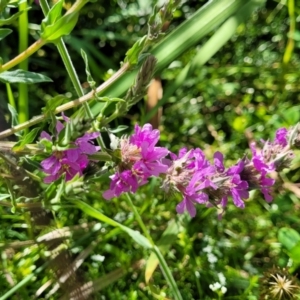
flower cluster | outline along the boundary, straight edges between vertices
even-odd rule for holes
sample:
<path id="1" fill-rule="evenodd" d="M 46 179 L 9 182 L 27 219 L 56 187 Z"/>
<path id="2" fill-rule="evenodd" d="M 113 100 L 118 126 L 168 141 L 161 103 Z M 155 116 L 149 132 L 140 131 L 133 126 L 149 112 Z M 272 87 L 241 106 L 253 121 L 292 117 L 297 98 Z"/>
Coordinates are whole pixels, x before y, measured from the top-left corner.
<path id="1" fill-rule="evenodd" d="M 193 218 L 196 214 L 195 204 L 217 205 L 220 204 L 225 208 L 229 196 L 232 196 L 234 203 L 237 207 L 243 208 L 244 204 L 243 199 L 249 198 L 248 183 L 240 178 L 240 174 L 244 167 L 244 163 L 242 160 L 232 167 L 225 169 L 223 162 L 223 155 L 219 152 L 214 153 L 214 163 L 212 164 L 206 159 L 203 151 L 197 148 L 188 152 L 184 148 L 180 151 L 178 156 L 172 155 L 173 160 L 170 165 L 166 173 L 166 176 L 163 182 L 163 187 L 165 191 L 181 192 L 183 199 L 178 205 L 176 209 L 178 213 L 183 213 L 186 209 Z"/>
<path id="2" fill-rule="evenodd" d="M 110 177 L 112 180 L 110 185 L 110 189 L 103 193 L 103 197 L 108 200 L 109 199 L 120 196 L 123 192 L 130 192 L 134 193 L 137 191 L 138 187 L 147 183 L 149 177 L 154 176 L 158 176 L 162 173 L 165 173 L 168 167 L 163 161 L 163 159 L 169 152 L 166 148 L 160 147 L 156 147 L 160 134 L 158 130 L 152 130 L 151 124 L 147 124 L 142 127 L 135 125 L 134 134 L 130 137 L 125 137 L 121 138 L 119 145 L 121 153 L 121 160 L 117 168 L 117 172 Z"/>
<path id="3" fill-rule="evenodd" d="M 178 213 L 188 212 L 192 218 L 196 215 L 196 204 L 203 204 L 207 206 L 218 206 L 225 209 L 229 198 L 233 199 L 234 205 L 239 208 L 245 208 L 244 200 L 249 199 L 249 191 L 253 189 L 260 189 L 266 201 L 272 201 L 271 188 L 276 181 L 268 176 L 272 172 L 281 170 L 289 165 L 293 154 L 289 149 L 288 142 L 288 131 L 284 128 L 277 130 L 274 142 L 262 141 L 264 145 L 262 150 L 256 150 L 255 145 L 251 143 L 252 159 L 245 157 L 229 168 L 225 168 L 223 155 L 219 152 L 215 152 L 213 163 L 207 160 L 202 150 L 198 148 L 190 150 L 184 148 L 180 150 L 178 155 L 169 152 L 170 158 L 165 158 L 168 153 L 168 149 L 155 147 L 159 137 L 159 130 L 152 130 L 151 125 L 147 124 L 142 128 L 136 125 L 134 134 L 129 138 L 123 138 L 120 143 L 121 159 L 117 171 L 111 178 L 110 189 L 102 193 L 105 199 L 119 196 L 124 192 L 136 192 L 139 186 L 145 184 L 150 176 L 159 176 L 163 178 L 162 189 L 168 193 L 180 193 L 183 200 L 175 207 Z"/>
<path id="4" fill-rule="evenodd" d="M 245 208 L 245 200 L 249 198 L 249 191 L 256 189 L 260 190 L 267 202 L 272 201 L 271 189 L 275 182 L 271 175 L 272 171 L 280 171 L 284 168 L 289 166 L 293 155 L 289 144 L 297 145 L 298 141 L 299 131 L 297 127 L 289 131 L 284 128 L 277 130 L 274 141 L 262 141 L 263 148 L 258 150 L 253 142 L 250 146 L 252 158 L 244 157 L 232 166 L 225 168 L 223 154 L 219 152 L 214 153 L 213 162 L 209 161 L 205 156 L 203 151 L 199 148 L 188 150 L 184 148 L 179 151 L 178 155 L 171 153 L 165 147 L 157 147 L 160 135 L 159 130 L 153 130 L 151 124 L 146 124 L 142 127 L 135 125 L 133 135 L 122 137 L 114 151 L 116 172 L 111 176 L 110 188 L 103 193 L 103 197 L 108 200 L 127 192 L 135 193 L 139 187 L 147 183 L 150 176 L 162 177 L 162 188 L 166 193 L 180 194 L 183 200 L 175 207 L 178 213 L 188 212 L 192 218 L 196 215 L 196 204 L 219 207 L 224 212 L 230 197 L 237 208 Z M 87 133 L 82 137 L 76 139 L 69 149 L 62 151 L 54 151 L 52 155 L 41 162 L 43 170 L 48 176 L 44 179 L 44 183 L 49 183 L 59 178 L 62 174 L 66 174 L 66 180 L 70 180 L 77 174 L 81 175 L 88 164 L 88 155 L 97 152 L 100 147 L 94 145 L 92 140 L 99 136 L 99 133 Z M 58 121 L 56 125 L 57 134 L 63 129 L 63 125 Z M 51 140 L 51 136 L 43 131 L 41 137 Z"/>
<path id="5" fill-rule="evenodd" d="M 70 180 L 77 174 L 82 175 L 83 170 L 88 166 L 89 160 L 87 155 L 92 154 L 100 150 L 100 146 L 95 146 L 92 141 L 99 136 L 99 133 L 94 132 L 92 133 L 87 133 L 83 136 L 76 139 L 74 143 L 70 144 L 72 148 L 65 150 L 61 151 L 55 150 L 51 156 L 41 162 L 42 169 L 47 175 L 44 179 L 44 183 L 50 183 L 58 179 L 62 174 L 66 174 L 66 181 Z M 56 128 L 57 136 L 64 127 L 60 121 L 57 121 Z M 51 136 L 47 133 L 43 131 L 40 137 L 51 141 Z"/>
<path id="6" fill-rule="evenodd" d="M 252 143 L 250 146 L 252 153 L 252 159 L 250 160 L 246 158 L 245 161 L 245 166 L 242 172 L 241 176 L 248 182 L 251 189 L 260 189 L 263 194 L 266 201 L 269 202 L 273 200 L 273 198 L 271 195 L 271 188 L 274 184 L 275 180 L 266 176 L 275 171 L 280 171 L 284 168 L 289 166 L 292 158 L 293 158 L 293 153 L 290 149 L 288 145 L 288 132 L 286 128 L 282 128 L 278 130 L 277 129 L 275 138 L 273 142 L 267 141 L 262 141 L 263 145 L 264 143 L 262 150 L 258 151 L 255 147 L 255 143 Z"/>
<path id="7" fill-rule="evenodd" d="M 204 204 L 208 206 L 216 206 L 220 205 L 223 209 L 226 207 L 229 197 L 232 197 L 234 205 L 241 209 L 245 207 L 244 201 L 249 197 L 249 191 L 255 189 L 260 189 L 264 196 L 266 201 L 270 202 L 272 198 L 270 189 L 276 181 L 268 176 L 272 171 L 279 171 L 289 166 L 293 154 L 288 145 L 288 131 L 284 128 L 277 130 L 274 142 L 266 141 L 262 141 L 264 145 L 262 150 L 256 150 L 255 144 L 251 144 L 252 157 L 250 160 L 246 157 L 242 159 L 233 166 L 225 169 L 223 161 L 223 155 L 219 152 L 214 153 L 214 164 L 209 163 L 200 149 L 191 150 L 184 155 L 180 152 L 178 158 L 174 157 L 172 163 L 167 171 L 167 175 L 162 185 L 166 191 L 171 190 L 180 192 L 184 198 L 177 206 L 177 212 L 182 213 L 186 210 L 193 218 L 196 214 L 195 204 Z"/>

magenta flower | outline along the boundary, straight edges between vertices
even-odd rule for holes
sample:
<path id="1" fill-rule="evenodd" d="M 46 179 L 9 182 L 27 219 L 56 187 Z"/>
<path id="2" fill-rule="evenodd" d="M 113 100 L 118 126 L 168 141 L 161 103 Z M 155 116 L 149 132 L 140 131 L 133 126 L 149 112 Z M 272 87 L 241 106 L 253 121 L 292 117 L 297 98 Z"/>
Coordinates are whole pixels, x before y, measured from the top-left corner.
<path id="1" fill-rule="evenodd" d="M 119 196 L 125 192 L 135 193 L 138 187 L 147 183 L 150 176 L 159 176 L 163 177 L 162 189 L 166 192 L 172 194 L 176 193 L 182 195 L 182 199 L 175 208 L 178 213 L 188 212 L 191 217 L 196 216 L 196 205 L 203 204 L 209 207 L 216 206 L 222 208 L 222 216 L 230 197 L 237 208 L 245 208 L 245 200 L 249 198 L 249 189 L 260 189 L 267 202 L 272 201 L 271 189 L 276 180 L 268 177 L 271 172 L 282 169 L 290 163 L 291 153 L 287 146 L 289 132 L 283 128 L 279 129 L 273 142 L 266 141 L 262 150 L 257 150 L 254 143 L 250 146 L 252 154 L 251 160 L 245 157 L 229 168 L 225 168 L 223 154 L 219 152 L 214 153 L 213 164 L 208 161 L 203 151 L 199 148 L 190 150 L 182 147 L 178 154 L 170 153 L 170 159 L 166 158 L 169 151 L 165 148 L 156 146 L 160 135 L 158 130 L 153 130 L 151 124 L 147 124 L 142 127 L 136 125 L 132 136 L 128 138 L 121 138 L 116 154 L 121 154 L 116 173 L 111 176 L 110 188 L 102 194 L 106 200 Z M 47 163 L 53 168 L 59 168 L 56 161 L 52 159 Z M 296 135 L 293 143 L 299 143 L 300 138 Z"/>
<path id="2" fill-rule="evenodd" d="M 45 183 L 50 183 L 58 179 L 62 174 L 66 174 L 66 181 L 67 181 L 71 180 L 77 173 L 81 176 L 83 175 L 82 172 L 87 166 L 89 161 L 86 155 L 78 153 L 77 159 L 75 160 L 74 161 L 75 156 L 66 153 L 66 157 L 62 158 L 60 161 L 60 168 L 58 169 L 53 167 L 47 170 L 43 171 L 49 175 L 43 179 Z M 68 150 L 64 151 L 67 152 Z"/>
<path id="3" fill-rule="evenodd" d="M 289 149 L 285 149 L 288 143 L 287 138 L 288 134 L 288 130 L 284 128 L 281 128 L 276 131 L 275 138 L 273 142 L 267 141 L 266 142 L 262 141 L 264 145 L 262 150 L 256 150 L 254 142 L 250 146 L 252 153 L 252 160 L 245 159 L 245 166 L 244 170 L 241 175 L 249 184 L 250 188 L 260 189 L 266 201 L 268 202 L 272 201 L 273 197 L 271 195 L 271 189 L 275 182 L 275 180 L 271 178 L 267 177 L 271 172 L 275 171 L 279 171 L 286 167 L 290 164 L 291 159 L 293 155 Z"/>
<path id="4" fill-rule="evenodd" d="M 182 213 L 186 210 L 193 218 L 196 214 L 195 204 L 203 204 L 207 206 L 216 206 L 220 204 L 224 209 L 227 204 L 229 195 L 231 196 L 235 205 L 240 208 L 244 207 L 243 199 L 247 199 L 249 195 L 247 182 L 241 179 L 240 174 L 244 167 L 244 162 L 242 161 L 226 170 L 223 161 L 223 155 L 219 152 L 214 153 L 214 165 L 211 165 L 205 157 L 204 153 L 199 148 L 188 152 L 181 150 L 178 157 L 172 153 L 173 160 L 169 167 L 162 187 L 167 191 L 173 190 L 182 194 L 183 200 L 177 205 L 176 209 L 178 213 Z"/>
<path id="5" fill-rule="evenodd" d="M 62 174 L 66 174 L 66 181 L 72 180 L 76 174 L 83 175 L 83 170 L 88 166 L 89 160 L 87 154 L 91 154 L 95 153 L 100 150 L 100 147 L 93 144 L 93 139 L 99 136 L 100 133 L 93 132 L 95 133 L 86 133 L 84 136 L 77 138 L 75 142 L 71 145 L 73 148 L 61 151 L 54 151 L 52 155 L 41 162 L 42 169 L 47 175 L 44 179 L 44 183 L 50 183 L 58 179 Z M 56 126 L 56 139 L 61 130 L 63 130 L 64 126 L 60 121 L 57 121 Z M 51 136 L 46 132 L 43 131 L 41 134 L 41 138 L 51 140 Z M 67 117 L 63 116 L 64 120 L 66 121 L 70 120 Z"/>
<path id="6" fill-rule="evenodd" d="M 100 136 L 100 133 L 98 132 L 93 132 L 91 133 L 85 133 L 84 136 L 77 138 L 75 142 L 75 145 L 80 149 L 81 153 L 89 154 L 93 154 L 99 151 L 100 150 L 100 146 L 95 146 L 93 142 L 93 140 Z"/>
<path id="7" fill-rule="evenodd" d="M 138 187 L 146 183 L 148 181 L 144 181 L 140 182 L 138 180 L 139 178 L 130 170 L 126 170 L 120 173 L 117 173 L 109 177 L 112 179 L 112 180 L 110 184 L 110 189 L 108 190 L 103 193 L 103 197 L 107 200 L 111 199 L 111 198 L 120 196 L 122 193 L 127 192 L 135 193 L 137 191 Z"/>
<path id="8" fill-rule="evenodd" d="M 135 125 L 134 134 L 128 138 L 122 138 L 119 145 L 121 154 L 121 160 L 119 164 L 117 173 L 111 177 L 112 181 L 110 185 L 110 189 L 104 192 L 103 197 L 107 199 L 120 196 L 124 192 L 128 192 L 135 193 L 138 187 L 146 183 L 149 177 L 154 176 L 158 176 L 163 173 L 169 168 L 163 160 L 169 152 L 166 148 L 160 147 L 156 147 L 160 134 L 158 130 L 152 130 L 152 126 L 150 124 L 146 124 L 142 127 Z"/>

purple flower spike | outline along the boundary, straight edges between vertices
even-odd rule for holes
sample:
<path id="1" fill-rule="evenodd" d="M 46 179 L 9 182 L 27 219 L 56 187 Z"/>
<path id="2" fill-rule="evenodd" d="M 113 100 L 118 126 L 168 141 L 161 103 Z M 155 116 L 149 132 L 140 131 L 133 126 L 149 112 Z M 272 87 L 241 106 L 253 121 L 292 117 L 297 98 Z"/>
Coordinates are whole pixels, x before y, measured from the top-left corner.
<path id="1" fill-rule="evenodd" d="M 117 197 L 126 192 L 130 192 L 135 193 L 138 187 L 146 183 L 149 177 L 154 176 L 158 176 L 161 174 L 166 172 L 168 168 L 166 161 L 163 160 L 169 152 L 166 148 L 155 146 L 159 139 L 160 134 L 158 130 L 153 130 L 151 124 L 145 124 L 142 128 L 135 124 L 134 134 L 128 138 L 121 138 L 120 145 L 121 161 L 118 167 L 119 172 L 111 177 L 112 181 L 109 190 L 105 191 L 103 195 L 105 199 L 109 199 L 113 197 Z"/>
<path id="2" fill-rule="evenodd" d="M 255 143 L 251 143 L 250 147 L 252 151 L 252 156 L 253 154 L 252 160 L 253 164 L 257 171 L 258 171 L 263 175 L 265 175 L 270 172 L 275 170 L 275 168 L 274 163 L 270 162 L 269 164 L 266 162 L 262 153 L 258 153 L 255 148 Z"/>
<path id="3" fill-rule="evenodd" d="M 100 133 L 93 132 L 95 133 L 86 133 L 83 137 L 77 138 L 75 142 L 70 147 L 74 147 L 63 151 L 55 151 L 52 155 L 41 162 L 42 167 L 44 172 L 48 175 L 44 179 L 44 183 L 50 183 L 58 179 L 62 174 L 66 174 L 66 181 L 72 180 L 76 174 L 83 175 L 83 170 L 88 166 L 89 160 L 87 154 L 93 154 L 101 149 L 100 147 L 94 145 L 92 140 L 99 136 Z M 56 138 L 63 129 L 64 125 L 59 121 L 57 121 L 56 126 Z M 41 138 L 45 138 L 51 141 L 51 136 L 45 132 L 41 132 Z M 67 122 L 70 120 L 66 116 L 62 115 L 64 120 Z"/>
<path id="4" fill-rule="evenodd" d="M 135 132 L 130 138 L 130 143 L 138 146 L 140 148 L 143 142 L 147 142 L 147 144 L 151 145 L 151 144 L 155 145 L 158 141 L 160 136 L 159 130 L 152 130 L 152 125 L 150 124 L 146 124 L 141 128 L 140 126 L 136 125 L 135 126 Z"/>

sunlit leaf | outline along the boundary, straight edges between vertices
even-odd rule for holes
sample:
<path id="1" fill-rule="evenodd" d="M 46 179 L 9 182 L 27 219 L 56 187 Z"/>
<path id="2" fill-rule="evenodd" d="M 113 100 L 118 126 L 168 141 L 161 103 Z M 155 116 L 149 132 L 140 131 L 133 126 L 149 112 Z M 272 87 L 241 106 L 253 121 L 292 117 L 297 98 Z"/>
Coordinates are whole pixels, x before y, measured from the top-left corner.
<path id="1" fill-rule="evenodd" d="M 43 34 L 44 29 L 48 26 L 53 24 L 61 17 L 61 13 L 64 1 L 60 0 L 61 1 L 56 2 L 50 10 L 46 16 L 42 21 L 41 26 L 41 31 Z"/>
<path id="2" fill-rule="evenodd" d="M 179 231 L 179 227 L 175 220 L 171 220 L 166 229 L 163 233 L 160 239 L 156 244 L 163 254 L 167 252 L 168 250 L 174 243 L 177 238 L 177 235 Z M 159 263 L 159 261 L 157 257 L 154 252 L 152 252 L 149 257 L 146 264 L 145 275 L 145 280 L 147 285 Z"/>
<path id="3" fill-rule="evenodd" d="M 72 201 L 75 205 L 88 215 L 93 217 L 114 227 L 117 227 L 128 234 L 134 241 L 140 245 L 145 248 L 152 248 L 151 244 L 146 237 L 142 235 L 139 231 L 133 230 L 111 219 L 95 209 L 88 204 L 82 201 L 78 200 L 73 200 L 75 201 Z"/>
<path id="4" fill-rule="evenodd" d="M 290 250 L 294 247 L 295 247 L 298 242 L 300 242 L 300 234 L 295 230 L 291 228 L 284 227 L 280 229 L 278 233 L 278 239 L 281 244 L 288 250 Z"/>
<path id="5" fill-rule="evenodd" d="M 0 73 L 0 81 L 4 82 L 5 83 L 20 83 L 31 84 L 45 82 L 52 82 L 52 80 L 48 77 L 44 75 L 19 69 L 12 71 L 7 71 Z"/>
<path id="6" fill-rule="evenodd" d="M 65 35 L 68 35 L 72 31 L 76 24 L 79 16 L 78 12 L 74 12 L 72 13 L 66 14 L 55 22 L 54 24 L 48 25 L 45 27 L 41 33 L 41 38 L 44 40 L 50 41 L 54 41 L 61 37 Z"/>
<path id="7" fill-rule="evenodd" d="M 131 65 L 134 65 L 138 63 L 139 54 L 141 53 L 144 47 L 147 40 L 147 36 L 144 36 L 144 37 L 137 41 L 126 53 L 125 62 L 127 62 Z"/>
<path id="8" fill-rule="evenodd" d="M 37 127 L 35 128 L 34 128 L 30 131 L 24 136 L 20 139 L 20 141 L 15 144 L 13 148 L 14 151 L 19 151 L 23 149 L 27 144 L 32 143 L 35 139 L 37 135 L 41 128 Z"/>

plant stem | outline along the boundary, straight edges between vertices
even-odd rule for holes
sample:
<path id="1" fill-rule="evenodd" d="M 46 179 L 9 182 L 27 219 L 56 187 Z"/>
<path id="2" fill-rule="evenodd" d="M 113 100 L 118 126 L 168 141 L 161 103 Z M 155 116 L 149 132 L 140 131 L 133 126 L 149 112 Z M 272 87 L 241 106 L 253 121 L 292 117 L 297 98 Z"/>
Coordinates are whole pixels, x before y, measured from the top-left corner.
<path id="1" fill-rule="evenodd" d="M 295 38 L 296 22 L 295 9 L 295 5 L 294 0 L 288 0 L 288 7 L 290 26 L 289 31 L 287 37 L 288 35 L 288 40 L 284 54 L 283 58 L 283 62 L 285 65 L 288 64 L 292 56 L 295 44 Z"/>
<path id="2" fill-rule="evenodd" d="M 82 7 L 90 1 L 88 0 L 77 0 L 72 6 L 66 13 L 67 14 L 69 14 L 75 12 L 79 12 Z"/>
<path id="3" fill-rule="evenodd" d="M 152 248 L 158 259 L 163 273 L 166 280 L 169 284 L 172 291 L 176 300 L 181 300 L 183 299 L 171 272 L 162 254 L 159 249 L 155 244 L 152 239 L 149 232 L 146 227 L 141 217 L 131 199 L 130 194 L 126 193 L 127 202 L 128 204 L 131 208 L 139 225 L 142 230 L 142 231 L 152 245 L 153 246 Z"/>
<path id="4" fill-rule="evenodd" d="M 15 101 L 14 98 L 11 87 L 9 83 L 6 83 L 7 94 L 9 102 L 9 104 L 17 110 L 16 107 Z"/>
<path id="5" fill-rule="evenodd" d="M 84 96 L 84 92 L 81 85 L 80 81 L 65 44 L 63 38 L 59 38 L 56 44 L 58 50 L 62 59 L 69 76 L 76 91 L 78 97 Z M 69 13 L 72 8 L 72 11 L 78 10 L 88 2 L 84 0 L 82 1 L 77 1 L 72 7 L 67 13 Z M 46 0 L 40 0 L 41 5 L 43 12 L 45 16 L 49 13 L 50 8 Z M 94 117 L 88 104 L 88 103 L 84 102 L 83 105 L 86 112 L 90 120 L 93 121 Z M 104 152 L 106 148 L 101 136 L 96 138 L 96 139 L 102 150 Z M 95 124 L 96 123 L 92 122 L 92 127 L 96 132 Z"/>
<path id="6" fill-rule="evenodd" d="M 28 19 L 27 4 L 27 0 L 25 1 L 21 1 L 19 5 L 19 11 L 23 11 L 19 18 L 19 53 L 24 52 L 28 47 Z M 18 111 L 19 123 L 26 122 L 29 118 L 29 113 L 28 92 L 28 88 L 27 84 L 19 83 L 18 87 L 19 91 L 18 102 Z M 23 70 L 28 71 L 28 59 L 23 59 L 19 65 L 19 69 Z"/>
<path id="7" fill-rule="evenodd" d="M 155 245 L 150 235 L 148 230 L 147 229 L 138 212 L 131 199 L 130 195 L 127 192 L 126 195 L 128 205 L 132 208 L 130 209 L 132 209 L 136 219 L 145 236 L 146 236 L 153 246 Z"/>
<path id="8" fill-rule="evenodd" d="M 115 74 L 97 88 L 96 91 L 92 91 L 82 97 L 79 98 L 62 105 L 56 108 L 53 113 L 58 114 L 62 112 L 70 109 L 80 105 L 87 101 L 88 101 L 95 97 L 95 93 L 97 94 L 102 92 L 112 84 L 126 72 L 129 68 L 129 64 L 125 63 Z M 26 122 L 13 127 L 7 130 L 0 132 L 0 140 L 13 134 L 26 128 L 28 128 L 34 125 L 46 120 L 48 117 L 47 113 L 42 115 L 36 116 L 30 120 Z"/>
<path id="9" fill-rule="evenodd" d="M 155 246 L 154 245 L 153 250 L 157 257 L 159 261 L 161 269 L 163 273 L 165 278 L 171 287 L 173 293 L 176 300 L 183 300 L 182 296 L 179 290 L 176 282 L 162 254 L 157 246 Z"/>
<path id="10" fill-rule="evenodd" d="M 3 72 L 8 70 L 17 65 L 21 62 L 26 59 L 34 53 L 39 49 L 46 44 L 46 41 L 41 39 L 39 39 L 28 48 L 17 56 L 5 64 L 0 67 L 0 72 Z"/>

